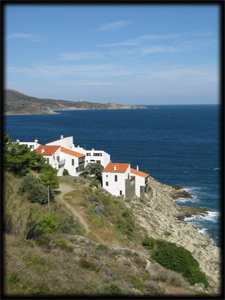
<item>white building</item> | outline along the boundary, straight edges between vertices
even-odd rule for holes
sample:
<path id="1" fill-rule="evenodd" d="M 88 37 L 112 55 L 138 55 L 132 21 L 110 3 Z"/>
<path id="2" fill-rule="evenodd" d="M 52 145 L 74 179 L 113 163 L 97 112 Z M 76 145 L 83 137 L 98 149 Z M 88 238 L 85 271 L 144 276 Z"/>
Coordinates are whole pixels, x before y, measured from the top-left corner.
<path id="1" fill-rule="evenodd" d="M 131 168 L 130 171 L 131 172 L 131 176 L 134 176 L 135 178 L 135 193 L 138 197 L 142 198 L 144 193 L 145 193 L 149 182 L 149 174 L 142 172 L 138 170 L 138 166 L 137 165 L 137 170 Z"/>
<path id="2" fill-rule="evenodd" d="M 131 200 L 136 196 L 140 197 L 144 197 L 144 194 L 148 185 L 148 180 L 149 174 L 136 170 L 130 168 L 130 164 L 126 163 L 109 163 L 105 168 L 102 173 L 102 184 L 103 188 L 107 190 L 110 193 L 115 196 L 123 196 Z"/>
<path id="3" fill-rule="evenodd" d="M 39 144 L 37 139 L 35 140 L 33 141 L 35 142 L 20 142 L 17 138 L 16 143 L 17 141 L 20 145 L 24 144 L 28 146 L 31 150 L 35 150 L 41 145 Z"/>
<path id="4" fill-rule="evenodd" d="M 79 146 L 74 147 L 76 146 L 73 143 L 73 136 L 67 137 L 64 138 L 62 134 L 61 136 L 62 137 L 58 140 L 51 142 L 50 142 L 45 145 L 59 145 L 85 155 L 85 166 L 89 163 L 100 163 L 105 169 L 106 165 L 110 162 L 110 155 L 104 151 L 92 149 L 93 150 L 87 150 Z"/>
<path id="5" fill-rule="evenodd" d="M 81 173 L 81 169 L 89 163 L 93 163 L 95 162 L 99 163 L 105 167 L 110 161 L 110 155 L 104 151 L 100 150 L 98 151 L 93 149 L 91 150 L 87 150 L 79 146 L 75 147 L 73 143 L 73 136 L 68 137 L 64 137 L 61 135 L 60 139 L 48 143 L 44 146 L 38 143 L 38 139 L 33 142 L 20 142 L 18 139 L 19 144 L 27 144 L 31 150 L 36 150 L 37 153 L 42 155 L 46 158 L 47 162 L 55 168 L 59 170 L 57 175 L 62 176 L 64 168 L 65 170 L 66 168 L 71 176 L 77 176 Z"/>
<path id="6" fill-rule="evenodd" d="M 73 136 L 67 137 L 64 138 L 62 134 L 59 140 L 58 140 L 47 143 L 45 144 L 48 145 L 57 145 L 67 148 L 74 148 L 73 140 Z"/>
<path id="7" fill-rule="evenodd" d="M 84 166 L 85 159 L 85 155 L 65 148 L 58 145 L 47 145 L 43 146 L 39 146 L 36 150 L 37 154 L 40 154 L 44 156 L 49 164 L 53 166 L 52 167 L 57 169 L 58 171 L 57 175 L 62 177 L 63 173 L 63 169 L 67 169 L 70 175 L 73 176 L 78 176 L 81 172 L 81 170 Z"/>
<path id="8" fill-rule="evenodd" d="M 103 171 L 102 174 L 102 186 L 113 195 L 118 196 L 126 195 L 126 179 L 130 180 L 130 164 L 126 163 L 109 163 Z"/>
<path id="9" fill-rule="evenodd" d="M 85 165 L 87 165 L 89 163 L 99 163 L 105 168 L 110 162 L 110 155 L 107 153 L 105 151 L 92 149 L 93 150 L 86 150 L 85 152 L 86 156 L 85 161 Z"/>

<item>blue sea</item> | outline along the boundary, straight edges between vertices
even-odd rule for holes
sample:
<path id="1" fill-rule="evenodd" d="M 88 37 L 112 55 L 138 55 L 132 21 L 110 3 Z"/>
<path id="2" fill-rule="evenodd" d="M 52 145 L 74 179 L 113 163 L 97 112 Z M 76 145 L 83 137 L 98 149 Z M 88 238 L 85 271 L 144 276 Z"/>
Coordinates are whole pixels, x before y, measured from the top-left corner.
<path id="1" fill-rule="evenodd" d="M 59 139 L 61 135 L 74 137 L 74 144 L 89 149 L 103 150 L 110 154 L 112 162 L 118 162 L 131 163 L 132 169 L 139 165 L 139 170 L 145 172 L 162 183 L 169 185 L 180 185 L 193 195 L 193 199 L 176 199 L 177 204 L 181 206 L 196 206 L 205 207 L 211 210 L 210 214 L 203 218 L 197 217 L 185 219 L 201 232 L 212 237 L 217 245 L 221 247 L 221 165 L 220 148 L 221 144 L 220 125 L 220 105 L 161 105 L 159 106 L 150 106 L 145 110 L 95 110 L 63 111 L 56 115 L 46 115 L 4 116 L 5 131 L 14 142 L 18 139 L 24 142 L 33 141 L 37 138 L 39 143 L 42 144 Z"/>

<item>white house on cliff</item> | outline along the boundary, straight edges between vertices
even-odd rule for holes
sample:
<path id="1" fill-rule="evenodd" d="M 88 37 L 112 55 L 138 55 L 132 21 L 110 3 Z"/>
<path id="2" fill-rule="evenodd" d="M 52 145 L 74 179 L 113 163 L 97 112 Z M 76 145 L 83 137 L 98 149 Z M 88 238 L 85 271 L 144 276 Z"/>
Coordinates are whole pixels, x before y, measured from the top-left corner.
<path id="1" fill-rule="evenodd" d="M 34 142 L 20 142 L 18 139 L 19 144 L 27 144 L 32 151 L 34 150 L 45 157 L 47 162 L 54 168 L 58 170 L 57 176 L 63 176 L 63 169 L 67 169 L 71 176 L 79 176 L 83 167 L 84 167 L 89 163 L 100 163 L 104 168 L 102 175 L 102 184 L 103 188 L 113 195 L 118 196 L 123 196 L 131 200 L 136 196 L 143 198 L 149 182 L 149 174 L 139 171 L 137 166 L 137 170 L 131 168 L 129 163 L 111 163 L 109 154 L 102 150 L 87 150 L 79 146 L 75 147 L 73 143 L 73 136 L 65 137 L 62 134 L 60 139 L 48 143 L 44 145 L 40 145 L 36 139 Z"/>
<path id="2" fill-rule="evenodd" d="M 62 134 L 60 139 L 45 144 L 44 146 L 39 144 L 37 140 L 33 142 L 20 142 L 18 139 L 19 144 L 27 144 L 31 150 L 36 150 L 37 153 L 43 155 L 46 159 L 47 163 L 49 163 L 54 168 L 58 169 L 57 176 L 62 176 L 64 168 L 65 170 L 66 168 L 71 176 L 77 176 L 81 173 L 81 169 L 89 163 L 95 163 L 93 162 L 100 163 L 104 168 L 110 161 L 110 155 L 102 150 L 97 150 L 93 149 L 91 150 L 87 150 L 79 146 L 75 147 L 73 143 L 73 136 L 67 137 L 63 137 Z"/>
<path id="3" fill-rule="evenodd" d="M 130 164 L 126 163 L 109 163 L 105 168 L 102 173 L 102 185 L 104 189 L 105 189 L 113 195 L 118 196 L 123 196 L 131 200 L 136 196 L 140 197 L 144 197 L 144 192 L 145 194 L 149 181 L 149 174 L 135 170 L 130 168 Z"/>

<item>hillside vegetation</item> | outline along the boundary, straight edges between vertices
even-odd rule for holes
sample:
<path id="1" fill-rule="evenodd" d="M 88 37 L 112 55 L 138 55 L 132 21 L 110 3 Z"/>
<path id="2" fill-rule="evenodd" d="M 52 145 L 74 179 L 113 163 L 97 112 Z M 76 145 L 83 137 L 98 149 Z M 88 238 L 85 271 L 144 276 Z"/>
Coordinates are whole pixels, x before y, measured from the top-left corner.
<path id="1" fill-rule="evenodd" d="M 84 295 L 124 296 L 139 295 L 151 296 L 174 295 L 209 295 L 208 291 L 202 292 L 193 290 L 193 285 L 208 288 L 208 282 L 205 274 L 200 271 L 198 262 L 193 258 L 191 253 L 182 247 L 177 247 L 175 244 L 148 236 L 145 229 L 139 225 L 138 216 L 135 212 L 135 206 L 144 208 L 148 203 L 140 198 L 137 205 L 128 200 L 114 197 L 100 187 L 100 183 L 96 178 L 90 179 L 79 177 L 69 182 L 66 176 L 58 182 L 59 190 L 61 185 L 70 187 L 70 192 L 61 196 L 67 205 L 62 202 L 55 181 L 52 187 L 49 207 L 45 188 L 52 182 L 46 182 L 43 175 L 50 167 L 39 166 L 38 170 L 31 170 L 35 164 L 29 162 L 25 174 L 17 169 L 11 166 L 18 163 L 18 150 L 22 158 L 28 156 L 27 149 L 24 145 L 12 145 L 9 137 L 5 136 L 4 158 L 5 162 L 4 183 L 4 294 L 18 296 L 55 296 L 60 295 L 77 297 Z M 78 218 L 74 217 L 72 209 L 85 221 L 88 232 Z M 174 258 L 171 251 L 178 255 Z"/>
<path id="2" fill-rule="evenodd" d="M 105 109 L 142 109 L 147 107 L 142 106 L 126 105 L 122 105 L 111 103 L 95 103 L 84 101 L 75 101 L 77 102 L 72 101 L 62 100 L 42 99 L 34 97 L 31 97 L 13 90 L 7 89 L 4 92 L 4 113 L 7 114 L 52 114 L 57 113 L 54 111 L 61 110 L 82 110 Z"/>

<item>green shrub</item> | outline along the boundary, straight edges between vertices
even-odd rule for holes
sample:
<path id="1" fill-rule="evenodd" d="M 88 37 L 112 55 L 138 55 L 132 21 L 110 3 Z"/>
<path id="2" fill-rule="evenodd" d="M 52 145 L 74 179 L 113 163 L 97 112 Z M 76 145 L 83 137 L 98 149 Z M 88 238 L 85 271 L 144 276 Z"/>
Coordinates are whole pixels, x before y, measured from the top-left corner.
<path id="1" fill-rule="evenodd" d="M 58 226 L 57 228 L 57 232 L 62 233 L 71 234 L 78 233 L 78 225 L 77 223 L 72 216 L 65 215 L 64 213 L 60 212 L 52 212 L 53 219 Z"/>
<path id="2" fill-rule="evenodd" d="M 73 250 L 73 248 L 67 245 L 67 243 L 65 239 L 66 238 L 60 238 L 62 239 L 58 239 L 56 242 L 57 246 L 64 250 L 66 250 L 68 252 L 72 252 Z"/>
<path id="3" fill-rule="evenodd" d="M 190 252 L 182 247 L 177 247 L 175 244 L 169 243 L 163 247 L 159 248 L 152 253 L 152 258 L 161 265 L 167 269 L 181 273 L 186 279 L 190 284 L 200 283 L 201 282 L 208 286 L 208 282 L 205 274 L 200 271 L 198 262 L 192 255 Z"/>
<path id="4" fill-rule="evenodd" d="M 33 175 L 29 173 L 28 172 L 19 183 L 17 187 L 17 189 L 18 193 L 22 195 L 22 194 L 27 193 L 27 198 L 31 203 L 35 203 L 46 204 L 48 201 L 48 188 L 42 183 L 40 179 Z M 51 199 L 53 199 L 53 197 L 51 193 Z"/>
<path id="5" fill-rule="evenodd" d="M 43 216 L 42 219 L 38 225 L 37 223 L 36 230 L 38 231 L 42 234 L 40 235 L 47 236 L 49 234 L 54 234 L 58 226 L 53 219 L 52 215 L 47 214 Z"/>
<path id="6" fill-rule="evenodd" d="M 63 172 L 63 176 L 65 176 L 69 175 L 69 173 L 67 169 L 64 169 Z"/>
<path id="7" fill-rule="evenodd" d="M 187 278 L 188 282 L 192 285 L 194 285 L 196 283 L 203 283 L 205 286 L 205 288 L 208 288 L 209 284 L 205 274 L 202 272 L 201 272 L 199 268 L 195 267 L 190 267 L 190 268 L 186 270 L 183 274 L 183 276 Z"/>
<path id="8" fill-rule="evenodd" d="M 89 290 L 92 291 L 98 286 L 98 284 L 95 280 L 91 279 L 87 281 L 84 287 L 86 287 L 84 288 Z"/>
<path id="9" fill-rule="evenodd" d="M 122 295 L 124 294 L 124 290 L 123 292 L 122 288 L 115 284 L 111 283 L 112 284 L 105 284 L 102 288 L 103 292 L 107 295 L 113 295 L 111 296 L 118 295 Z"/>
<path id="10" fill-rule="evenodd" d="M 133 285 L 135 289 L 142 290 L 144 286 L 143 281 L 139 279 L 136 275 L 132 274 L 127 274 L 128 278 L 128 279 L 132 285 Z"/>
<path id="11" fill-rule="evenodd" d="M 129 208 L 125 208 L 123 211 L 122 216 L 126 218 L 131 218 L 133 216 L 132 209 Z"/>
<path id="12" fill-rule="evenodd" d="M 91 187 L 94 186 L 98 187 L 98 185 L 97 181 L 92 181 L 89 186 Z"/>
<path id="13" fill-rule="evenodd" d="M 171 235 L 171 232 L 166 231 L 165 230 L 164 235 Z"/>
<path id="14" fill-rule="evenodd" d="M 96 272 L 98 272 L 101 270 L 92 263 L 84 259 L 81 259 L 79 262 L 81 267 L 86 269 L 90 269 Z"/>
<path id="15" fill-rule="evenodd" d="M 106 245 L 100 244 L 95 248 L 98 250 L 104 250 L 104 251 L 108 250 L 108 247 Z"/>
<path id="16" fill-rule="evenodd" d="M 51 249 L 51 248 L 49 244 L 50 240 L 48 237 L 39 237 L 35 239 L 36 244 L 41 247 L 43 246 L 49 248 L 47 249 Z"/>
<path id="17" fill-rule="evenodd" d="M 144 273 L 143 278 L 144 281 L 149 280 L 151 276 L 147 273 Z"/>
<path id="18" fill-rule="evenodd" d="M 154 240 L 151 239 L 147 236 L 146 236 L 143 241 L 142 244 L 147 250 L 149 250 L 153 248 L 154 244 Z"/>
<path id="19" fill-rule="evenodd" d="M 17 274 L 17 273 L 14 272 L 12 273 L 11 274 L 6 276 L 5 279 L 6 283 L 14 285 L 15 284 L 19 282 L 19 278 Z"/>

